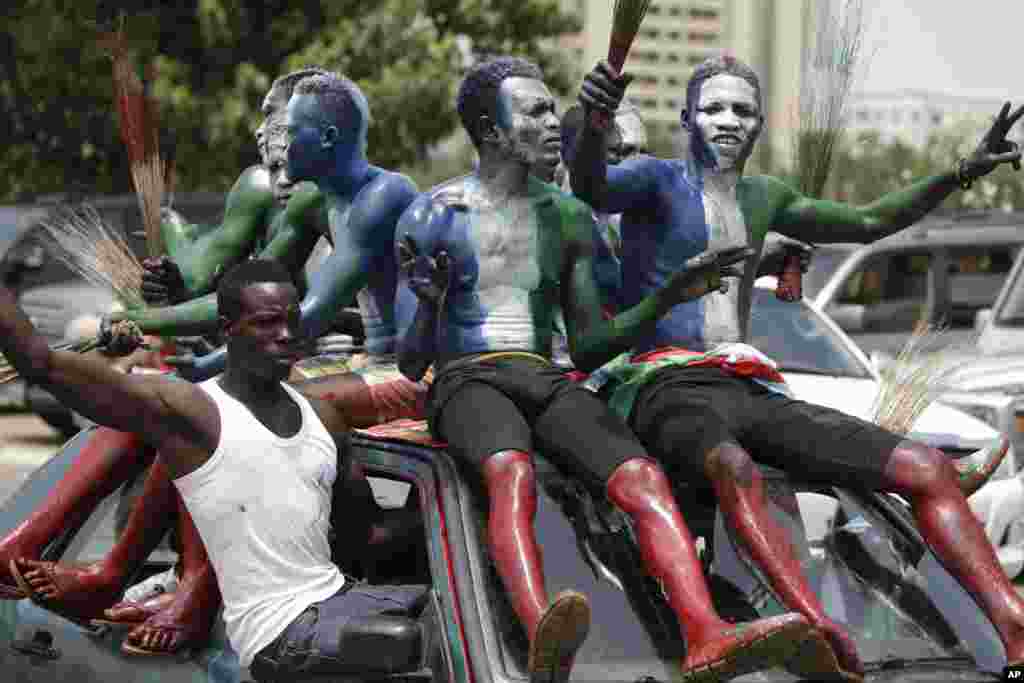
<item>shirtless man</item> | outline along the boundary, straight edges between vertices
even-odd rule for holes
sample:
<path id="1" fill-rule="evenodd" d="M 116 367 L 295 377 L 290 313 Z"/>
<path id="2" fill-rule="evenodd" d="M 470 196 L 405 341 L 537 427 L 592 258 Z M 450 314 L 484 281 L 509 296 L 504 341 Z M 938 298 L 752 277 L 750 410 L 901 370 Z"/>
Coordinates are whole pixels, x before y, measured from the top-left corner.
<path id="1" fill-rule="evenodd" d="M 610 321 L 603 320 L 592 269 L 593 217 L 589 207 L 532 176 L 530 170 L 539 158 L 557 159 L 560 142 L 554 100 L 535 64 L 509 56 L 476 65 L 464 79 L 457 98 L 460 117 L 481 158 L 478 170 L 418 199 L 400 221 L 403 278 L 396 302 L 401 370 L 414 380 L 436 362 L 436 378 L 430 389 L 428 417 L 433 435 L 448 442 L 450 453 L 480 470 L 489 496 L 488 539 L 495 565 L 530 641 L 529 668 L 531 680 L 564 683 L 589 626 L 589 607 L 583 595 L 567 590 L 549 601 L 533 526 L 536 498 L 532 451 L 538 447 L 586 483 L 599 488 L 633 519 L 646 568 L 661 584 L 683 627 L 688 649 L 680 670 L 684 680 L 722 680 L 778 664 L 792 657 L 803 641 L 822 638 L 793 613 L 737 626 L 723 621 L 713 607 L 692 538 L 679 513 L 666 477 L 624 424 L 597 398 L 550 364 L 552 319 L 563 308 L 573 359 L 584 367 L 611 347 L 626 350 L 672 306 L 723 286 L 720 278 L 730 275 L 729 264 L 748 255 L 746 248 L 702 255 L 681 267 L 668 283 L 636 306 Z"/>
<path id="2" fill-rule="evenodd" d="M 369 350 L 375 362 L 361 374 L 349 373 L 306 382 L 301 390 L 340 405 L 355 426 L 365 427 L 389 420 L 422 415 L 425 385 L 402 378 L 393 364 L 393 304 L 396 275 L 393 246 L 394 223 L 416 193 L 408 178 L 372 167 L 365 160 L 365 143 L 369 114 L 365 100 L 354 84 L 344 81 L 344 107 L 332 113 L 341 117 L 331 151 L 334 160 L 325 178 L 324 190 L 307 190 L 291 197 L 281 213 L 272 212 L 273 187 L 285 198 L 293 184 L 279 162 L 286 148 L 282 91 L 290 93 L 301 76 L 326 75 L 321 69 L 295 73 L 276 82 L 264 105 L 269 118 L 257 136 L 266 142 L 269 174 L 250 168 L 236 185 L 221 231 L 243 233 L 254 230 L 267 215 L 280 222 L 264 255 L 290 254 L 320 237 L 316 226 L 329 203 L 336 250 L 320 270 L 302 304 L 303 324 L 311 336 L 329 327 L 338 305 L 369 285 L 361 295 Z M 33 572 L 32 595 L 48 608 L 79 620 L 98 617 L 117 600 L 127 581 L 160 540 L 164 529 L 153 520 L 172 519 L 176 507 L 167 474 L 159 467 L 150 474 L 145 491 L 122 536 L 106 559 L 83 567 L 46 563 L 25 564 Z M 4 597 L 15 599 L 26 597 L 7 574 L 10 559 L 36 560 L 48 541 L 65 525 L 86 514 L 152 457 L 135 436 L 102 429 L 93 432 L 73 468 L 35 514 L 0 542 L 0 581 L 5 582 Z M 185 565 L 195 576 L 183 575 L 171 606 L 164 598 L 149 610 L 130 605 L 107 613 L 106 618 L 148 621 L 132 631 L 127 640 L 144 649 L 174 651 L 205 635 L 217 605 L 215 584 L 208 571 L 203 548 L 184 546 Z M 210 331 L 212 299 L 121 315 L 138 323 L 145 333 L 180 334 Z M 205 261 L 202 271 L 212 278 L 219 268 Z M 227 236 L 224 243 L 237 249 L 240 242 Z M 196 533 L 181 533 L 182 542 L 197 538 Z"/>
<path id="3" fill-rule="evenodd" d="M 230 365 L 222 377 L 197 385 L 160 376 L 124 374 L 81 354 L 51 351 L 18 307 L 8 289 L 0 289 L 0 348 L 24 377 L 33 378 L 81 413 L 116 430 L 137 434 L 155 449 L 197 525 L 223 588 L 225 629 L 243 667 L 250 667 L 258 681 L 291 680 L 298 674 L 366 672 L 347 669 L 339 651 L 346 639 L 346 621 L 369 616 L 390 620 L 394 629 L 416 629 L 411 618 L 381 616 L 383 611 L 414 608 L 423 591 L 414 587 L 369 587 L 353 585 L 332 562 L 327 537 L 335 477 L 347 470 L 348 446 L 346 416 L 324 401 L 306 398 L 283 383 L 298 355 L 300 333 L 297 290 L 285 268 L 272 261 L 252 260 L 235 267 L 218 285 L 222 329 L 230 348 Z M 290 657 L 296 643 L 315 636 L 321 647 L 316 656 Z M 308 619 L 312 609 L 319 619 Z"/>
<path id="4" fill-rule="evenodd" d="M 757 255 L 750 257 L 739 287 L 676 306 L 632 350 L 599 373 L 609 381 L 610 401 L 659 460 L 714 488 L 726 519 L 786 605 L 799 611 L 829 636 L 834 656 L 822 658 L 817 669 L 796 672 L 815 678 L 860 679 L 864 673 L 853 643 L 842 627 L 827 616 L 806 581 L 788 538 L 770 516 L 756 459 L 827 482 L 854 480 L 872 489 L 899 493 L 908 499 L 922 533 L 947 568 L 977 598 L 1001 634 L 1011 663 L 1024 661 L 1024 603 L 999 566 L 993 550 L 959 489 L 956 470 L 943 453 L 842 413 L 788 398 L 775 368 L 750 347 L 736 345 L 746 340 Z M 601 63 L 585 78 L 580 98 L 588 113 L 571 172 L 573 192 L 599 210 L 623 213 L 623 305 L 635 305 L 695 254 L 707 249 L 744 245 L 759 251 L 765 234 L 771 230 L 811 243 L 870 242 L 910 226 L 952 193 L 1003 163 L 1019 161 L 1021 153 L 1004 136 L 1024 112 L 1004 108 L 975 152 L 947 173 L 929 177 L 861 208 L 802 196 L 776 178 L 744 176 L 743 169 L 763 126 L 760 85 L 754 71 L 734 58 L 717 57 L 698 65 L 688 85 L 681 120 L 690 135 L 690 157 L 676 161 L 642 157 L 609 167 L 604 160 L 604 133 L 591 115 L 595 110 L 614 111 L 629 81 Z M 755 372 L 756 381 L 737 375 L 734 359 Z"/>

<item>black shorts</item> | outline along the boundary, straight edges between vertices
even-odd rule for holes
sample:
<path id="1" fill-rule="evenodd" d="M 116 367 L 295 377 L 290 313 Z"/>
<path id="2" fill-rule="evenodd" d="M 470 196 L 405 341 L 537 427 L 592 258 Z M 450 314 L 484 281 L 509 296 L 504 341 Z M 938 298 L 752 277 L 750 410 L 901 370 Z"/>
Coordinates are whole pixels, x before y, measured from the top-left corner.
<path id="1" fill-rule="evenodd" d="M 564 371 L 540 359 L 513 356 L 492 359 L 455 361 L 437 375 L 429 391 L 427 410 L 431 430 L 435 437 L 448 443 L 450 454 L 480 468 L 486 459 L 498 452 L 516 450 L 531 453 L 538 447 L 555 464 L 594 485 L 603 485 L 620 464 L 637 457 L 647 457 L 644 449 L 627 425 L 599 398 L 567 377 Z"/>
<path id="2" fill-rule="evenodd" d="M 731 375 L 717 368 L 693 368 L 670 366 L 657 371 L 638 395 L 630 419 L 631 426 L 652 455 L 656 457 L 671 477 L 710 486 L 702 467 L 707 453 L 724 442 L 738 443 L 758 462 L 799 475 L 803 479 L 831 483 L 854 482 L 860 487 L 876 490 L 884 487 L 884 472 L 892 452 L 904 438 L 874 424 L 839 411 L 784 396 L 750 380 Z"/>

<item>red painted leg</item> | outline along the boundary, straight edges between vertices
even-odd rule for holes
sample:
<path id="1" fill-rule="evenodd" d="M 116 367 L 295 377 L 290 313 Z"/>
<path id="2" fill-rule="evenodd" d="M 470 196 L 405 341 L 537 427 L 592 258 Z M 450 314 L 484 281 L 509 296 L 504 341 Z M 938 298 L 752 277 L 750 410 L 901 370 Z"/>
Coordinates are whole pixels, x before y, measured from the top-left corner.
<path id="1" fill-rule="evenodd" d="M 19 558 L 37 559 L 44 548 L 61 530 L 81 523 L 99 503 L 144 466 L 152 457 L 152 451 L 134 435 L 101 427 L 91 432 L 72 466 L 37 509 L 23 522 L 0 541 L 0 597 L 25 597 L 23 592 L 16 589 L 8 568 L 10 561 Z"/>
<path id="2" fill-rule="evenodd" d="M 147 476 L 142 493 L 130 514 L 125 528 L 109 553 L 103 560 L 85 565 L 71 565 L 18 558 L 15 562 L 22 583 L 30 589 L 34 597 L 51 610 L 75 619 L 86 619 L 98 616 L 105 608 L 111 606 L 124 590 L 126 583 L 159 543 L 175 510 L 175 494 L 166 469 L 161 460 L 157 457 Z"/>
<path id="3" fill-rule="evenodd" d="M 788 534 L 777 524 L 766 504 L 763 479 L 758 468 L 747 453 L 737 444 L 725 443 L 712 450 L 706 459 L 705 470 L 714 487 L 720 507 L 729 525 L 737 534 L 751 558 L 763 572 L 775 591 L 787 607 L 803 614 L 811 624 L 824 633 L 831 647 L 816 650 L 810 647 L 800 653 L 788 666 L 793 673 L 817 680 L 862 680 L 864 669 L 853 641 L 842 627 L 827 616 L 806 578 Z"/>
<path id="4" fill-rule="evenodd" d="M 181 575 L 177 589 L 170 600 L 127 635 L 124 651 L 135 654 L 170 654 L 187 648 L 200 647 L 206 642 L 221 604 L 221 598 L 215 575 L 196 527 L 179 495 L 175 492 L 177 511 L 177 526 L 181 547 Z M 109 609 L 105 615 L 111 616 Z"/>
<path id="5" fill-rule="evenodd" d="M 816 633 L 803 616 L 793 613 L 740 625 L 730 624 L 721 619 L 714 608 L 692 537 L 675 503 L 669 483 L 659 466 L 647 458 L 638 457 L 619 466 L 608 481 L 607 490 L 610 499 L 633 518 L 643 560 L 650 574 L 660 581 L 669 603 L 678 616 L 687 644 L 687 656 L 682 665 L 684 680 L 727 680 L 751 672 L 772 668 L 790 659 L 805 640 Z"/>
<path id="6" fill-rule="evenodd" d="M 906 441 L 894 450 L 886 468 L 887 488 L 908 498 L 922 534 L 932 547 L 943 564 L 980 603 L 998 630 L 1006 646 L 1009 663 L 1024 663 L 1024 602 L 1001 568 L 995 552 L 980 523 L 970 510 L 958 484 L 958 473 L 945 455 L 924 445 Z"/>

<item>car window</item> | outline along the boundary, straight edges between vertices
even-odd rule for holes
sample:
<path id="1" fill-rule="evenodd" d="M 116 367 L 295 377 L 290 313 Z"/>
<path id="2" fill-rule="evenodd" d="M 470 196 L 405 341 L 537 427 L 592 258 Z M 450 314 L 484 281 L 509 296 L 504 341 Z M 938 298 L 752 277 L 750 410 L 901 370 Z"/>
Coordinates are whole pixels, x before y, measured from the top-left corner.
<path id="1" fill-rule="evenodd" d="M 992 306 L 1012 266 L 1017 249 L 1016 245 L 996 245 L 977 247 L 958 247 L 949 251 L 949 296 L 950 308 L 947 322 L 952 328 L 973 328 L 977 311 Z"/>
<path id="2" fill-rule="evenodd" d="M 132 480 L 127 482 L 98 506 L 75 536 L 61 557 L 61 561 L 93 562 L 104 558 L 110 551 L 127 524 L 129 514 L 142 492 L 145 477 L 148 471 L 148 467 Z M 173 540 L 169 532 L 161 541 L 158 547 L 150 556 L 146 563 L 156 568 L 164 568 L 172 566 L 177 561 L 178 555 L 174 548 Z"/>
<path id="3" fill-rule="evenodd" d="M 806 297 L 812 299 L 825 287 L 829 280 L 842 263 L 849 257 L 856 247 L 855 245 L 839 245 L 820 245 L 815 248 L 807 270 L 803 277 L 803 292 Z"/>
<path id="4" fill-rule="evenodd" d="M 779 301 L 772 291 L 758 287 L 754 289 L 750 331 L 751 344 L 774 360 L 782 371 L 806 372 L 842 376 L 869 378 L 871 373 L 849 348 L 850 341 L 840 336 L 824 323 L 819 314 L 804 302 L 794 303 Z"/>
<path id="5" fill-rule="evenodd" d="M 911 332 L 921 318 L 927 315 L 929 273 L 933 254 L 923 251 L 896 252 L 877 254 L 867 259 L 844 283 L 836 301 L 840 304 L 864 306 L 863 332 Z"/>

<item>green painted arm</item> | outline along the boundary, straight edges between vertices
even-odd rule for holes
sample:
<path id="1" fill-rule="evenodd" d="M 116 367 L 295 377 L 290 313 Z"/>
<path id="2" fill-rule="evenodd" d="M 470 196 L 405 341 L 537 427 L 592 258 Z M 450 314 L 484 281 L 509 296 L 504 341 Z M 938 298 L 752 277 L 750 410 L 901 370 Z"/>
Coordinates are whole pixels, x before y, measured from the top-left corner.
<path id="1" fill-rule="evenodd" d="M 130 320 L 138 324 L 144 334 L 163 336 L 188 336 L 214 333 L 218 329 L 217 304 L 216 292 L 177 305 L 165 307 L 156 307 L 119 312 L 110 316 L 111 321 Z"/>
<path id="2" fill-rule="evenodd" d="M 565 264 L 563 269 L 561 295 L 570 355 L 576 368 L 585 372 L 590 372 L 634 346 L 644 335 L 652 333 L 658 320 L 683 299 L 668 286 L 655 291 L 635 306 L 608 320 L 603 320 L 600 293 L 593 275 L 593 220 L 591 212 L 585 206 L 566 215 L 563 230 L 565 242 Z"/>
<path id="3" fill-rule="evenodd" d="M 873 202 L 863 206 L 855 206 L 833 201 L 812 199 L 800 194 L 777 179 L 765 177 L 757 178 L 769 203 L 780 207 L 769 225 L 762 226 L 765 231 L 772 230 L 803 241 L 814 243 L 831 243 L 840 242 L 869 243 L 897 232 L 915 223 L 935 208 L 958 187 L 955 175 L 951 172 L 922 179 L 907 187 L 885 195 Z"/>
<path id="4" fill-rule="evenodd" d="M 329 233 L 325 196 L 318 189 L 312 188 L 294 195 L 289 201 L 284 211 L 275 217 L 271 231 L 273 237 L 258 255 L 258 258 L 275 260 L 283 264 L 294 277 L 302 274 L 304 267 L 320 236 Z"/>
<path id="5" fill-rule="evenodd" d="M 265 234 L 269 223 L 268 214 L 275 205 L 267 171 L 261 166 L 252 166 L 242 173 L 230 192 L 226 201 L 224 218 L 221 224 L 206 232 L 190 244 L 182 248 L 175 256 L 175 260 L 180 269 L 188 292 L 194 297 L 211 291 L 219 275 L 248 256 L 257 240 Z"/>

